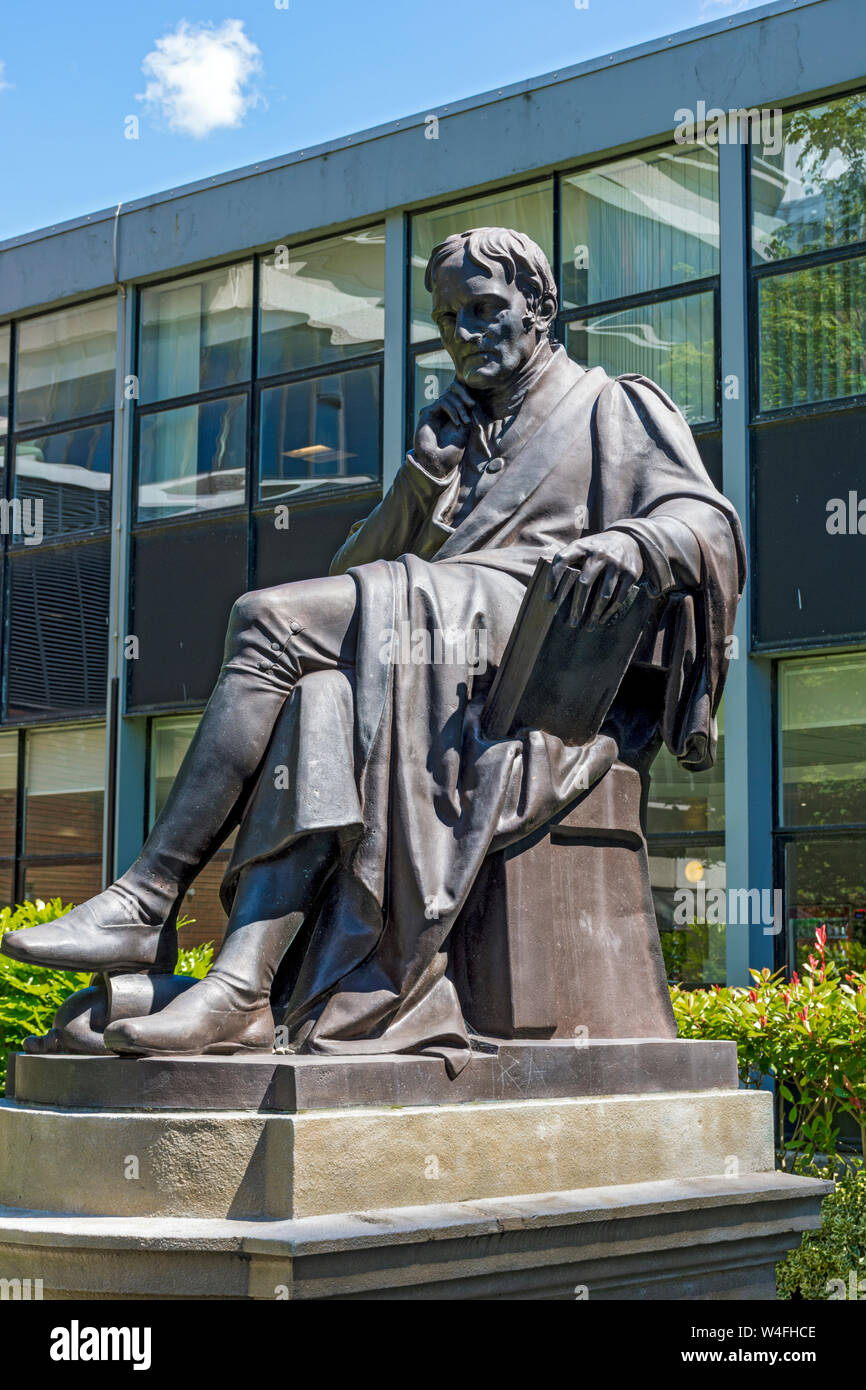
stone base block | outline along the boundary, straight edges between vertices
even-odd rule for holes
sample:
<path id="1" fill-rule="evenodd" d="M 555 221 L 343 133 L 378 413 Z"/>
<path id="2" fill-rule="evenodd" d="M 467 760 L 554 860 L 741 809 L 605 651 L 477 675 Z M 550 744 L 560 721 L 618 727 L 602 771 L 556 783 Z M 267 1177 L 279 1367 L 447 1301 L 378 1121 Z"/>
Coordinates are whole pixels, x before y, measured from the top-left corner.
<path id="1" fill-rule="evenodd" d="M 363 1107 L 284 1114 L 222 1111 L 146 1111 L 49 1109 L 7 1100 L 0 1107 L 0 1206 L 58 1212 L 131 1217 L 285 1218 L 508 1197 L 512 1195 L 773 1170 L 772 1098 L 765 1092 L 719 1089 L 692 1092 L 398 1107 Z"/>
<path id="2" fill-rule="evenodd" d="M 45 1299 L 478 1300 L 769 1300 L 775 1297 L 775 1266 L 806 1230 L 817 1227 L 820 1202 L 832 1184 L 771 1172 L 731 1178 L 707 1177 L 480 1201 L 271 1222 L 49 1216 L 36 1212 L 0 1210 L 0 1265 L 7 1279 L 41 1280 Z"/>

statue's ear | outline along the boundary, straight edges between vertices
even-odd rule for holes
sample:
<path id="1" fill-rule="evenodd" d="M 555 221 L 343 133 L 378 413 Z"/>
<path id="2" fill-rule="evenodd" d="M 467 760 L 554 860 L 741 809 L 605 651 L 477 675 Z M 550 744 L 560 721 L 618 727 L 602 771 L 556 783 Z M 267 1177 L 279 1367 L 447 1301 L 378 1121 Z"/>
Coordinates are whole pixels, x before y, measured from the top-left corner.
<path id="1" fill-rule="evenodd" d="M 549 328 L 556 317 L 558 307 L 556 297 L 550 293 L 544 293 L 534 306 L 537 325 Z"/>

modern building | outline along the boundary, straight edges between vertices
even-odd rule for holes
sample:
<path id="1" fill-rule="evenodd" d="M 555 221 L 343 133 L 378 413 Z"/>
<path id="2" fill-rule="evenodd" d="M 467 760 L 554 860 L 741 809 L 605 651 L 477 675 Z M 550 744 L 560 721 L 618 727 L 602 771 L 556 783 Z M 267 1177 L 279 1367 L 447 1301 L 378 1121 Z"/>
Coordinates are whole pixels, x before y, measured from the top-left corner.
<path id="1" fill-rule="evenodd" d="M 864 0 L 785 0 L 648 44 L 0 244 L 0 435 L 4 468 L 0 768 L 0 901 L 56 896 L 79 902 L 131 861 L 171 782 L 218 671 L 228 609 L 242 591 L 322 573 L 353 521 L 367 514 L 395 473 L 412 434 L 414 413 L 451 375 L 432 324 L 422 275 L 429 250 L 448 233 L 484 223 L 525 230 L 547 250 L 562 292 L 558 335 L 579 362 L 653 377 L 684 409 L 709 472 L 737 506 L 748 533 L 752 573 L 732 644 L 719 762 L 713 774 L 688 777 L 664 754 L 657 762 L 647 826 L 660 925 L 673 979 L 744 982 L 748 968 L 790 962 L 819 922 L 866 959 L 866 81 Z M 216 897 L 225 852 L 206 869 L 190 899 L 186 943 L 219 937 L 224 920 Z"/>

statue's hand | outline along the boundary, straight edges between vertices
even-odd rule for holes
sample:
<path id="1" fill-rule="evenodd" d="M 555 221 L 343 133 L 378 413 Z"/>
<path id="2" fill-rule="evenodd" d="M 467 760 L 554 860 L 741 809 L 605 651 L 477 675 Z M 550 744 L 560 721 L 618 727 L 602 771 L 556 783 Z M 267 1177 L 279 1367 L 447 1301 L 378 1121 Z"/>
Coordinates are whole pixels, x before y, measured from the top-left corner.
<path id="1" fill-rule="evenodd" d="M 575 626 L 582 621 L 587 628 L 610 620 L 620 609 L 632 585 L 640 578 L 644 568 L 642 553 L 636 540 L 625 532 L 609 531 L 586 537 L 573 543 L 555 557 L 549 578 L 546 597 L 563 608 L 570 604 L 570 625 Z"/>
<path id="2" fill-rule="evenodd" d="M 421 410 L 414 440 L 414 457 L 423 468 L 436 477 L 444 478 L 461 462 L 468 438 L 474 402 L 466 387 L 455 381 L 439 398 Z"/>

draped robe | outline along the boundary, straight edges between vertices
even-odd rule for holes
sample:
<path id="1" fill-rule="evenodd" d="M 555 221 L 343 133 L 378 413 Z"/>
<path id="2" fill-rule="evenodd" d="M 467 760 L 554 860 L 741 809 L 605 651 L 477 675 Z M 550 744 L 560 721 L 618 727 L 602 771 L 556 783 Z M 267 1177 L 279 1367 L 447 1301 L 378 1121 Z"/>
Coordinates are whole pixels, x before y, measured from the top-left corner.
<path id="1" fill-rule="evenodd" d="M 448 970 L 448 938 L 485 856 L 534 832 L 603 777 L 617 758 L 645 773 L 662 740 L 686 769 L 708 769 L 715 758 L 717 708 L 727 667 L 728 643 L 746 570 L 741 527 L 732 505 L 712 486 L 683 416 L 659 387 L 639 376 L 610 379 L 599 367 L 584 372 L 558 347 L 536 390 L 530 390 L 500 448 L 506 464 L 458 527 L 451 527 L 460 473 L 436 480 L 408 456 L 386 496 L 337 553 L 330 572 L 352 574 L 357 590 L 358 635 L 355 667 L 303 676 L 279 718 L 259 782 L 248 802 L 222 892 L 228 910 L 244 865 L 303 851 L 303 837 L 320 830 L 337 833 L 339 859 L 282 969 L 275 1001 L 295 1048 L 326 1054 L 432 1052 L 444 1055 L 452 1073 L 469 1059 L 467 1028 Z M 575 747 L 541 730 L 519 729 L 505 739 L 487 742 L 480 732 L 480 711 L 539 556 L 552 557 L 580 535 L 623 530 L 638 540 L 649 584 L 667 598 L 664 673 L 636 709 L 619 696 L 597 737 Z M 446 646 L 447 660 L 412 660 L 412 648 L 387 641 L 391 633 L 425 634 L 433 652 L 437 634 L 462 634 L 467 640 Z M 274 787 L 273 767 L 289 768 L 289 788 Z"/>

